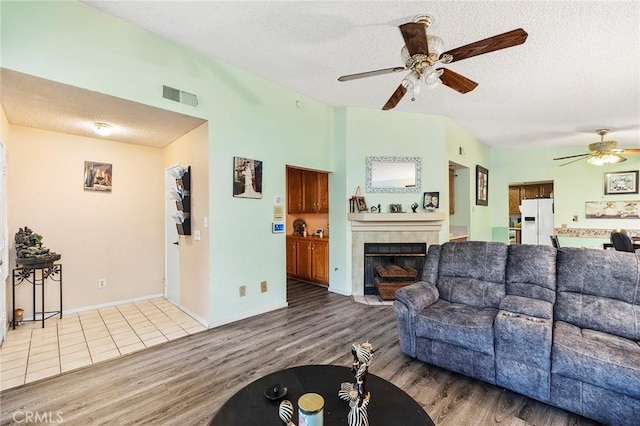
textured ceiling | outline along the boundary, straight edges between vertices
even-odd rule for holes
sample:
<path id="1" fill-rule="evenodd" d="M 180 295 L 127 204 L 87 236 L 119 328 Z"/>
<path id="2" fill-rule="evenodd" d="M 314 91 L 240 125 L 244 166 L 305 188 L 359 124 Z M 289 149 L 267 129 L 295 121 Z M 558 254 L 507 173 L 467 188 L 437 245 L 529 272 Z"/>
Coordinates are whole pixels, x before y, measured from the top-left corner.
<path id="1" fill-rule="evenodd" d="M 404 43 L 397 27 L 418 14 L 428 13 L 436 18 L 429 32 L 439 35 L 449 49 L 521 27 L 530 34 L 525 44 L 446 65 L 451 69 L 480 84 L 475 90 L 463 95 L 445 87 L 426 91 L 413 103 L 407 95 L 395 109 L 399 111 L 447 116 L 466 128 L 476 137 L 491 146 L 556 145 L 586 145 L 599 139 L 594 130 L 604 127 L 613 129 L 610 138 L 619 140 L 621 146 L 638 146 L 640 142 L 640 3 L 633 1 L 577 1 L 567 1 L 274 1 L 83 1 L 85 3 L 154 33 L 332 106 L 351 106 L 381 108 L 400 82 L 404 72 L 339 83 L 336 78 L 341 75 L 402 65 L 399 52 Z"/>
<path id="2" fill-rule="evenodd" d="M 449 49 L 521 27 L 529 34 L 526 44 L 445 65 L 480 85 L 464 96 L 444 86 L 426 91 L 412 103 L 407 95 L 394 110 L 399 111 L 447 116 L 464 127 L 473 135 L 490 146 L 584 146 L 600 139 L 594 132 L 599 128 L 611 128 L 610 137 L 624 147 L 640 147 L 640 4 L 635 1 L 392 1 L 105 1 L 84 3 L 215 59 L 235 66 L 331 106 L 353 106 L 380 109 L 399 84 L 404 72 L 339 83 L 336 78 L 341 75 L 402 65 L 399 52 L 403 44 L 398 25 L 410 21 L 414 15 L 428 13 L 436 18 L 429 32 L 440 36 Z M 57 111 L 58 115 L 42 120 L 51 122 L 69 120 L 74 106 L 83 119 L 93 120 L 102 113 L 124 111 L 121 107 L 85 111 L 86 106 L 98 103 L 80 104 L 80 93 L 66 95 L 60 91 L 54 97 L 69 101 L 59 105 L 50 104 L 38 114 Z M 176 121 L 152 117 L 144 113 L 130 117 L 131 130 L 140 136 Z M 16 94 L 30 101 L 24 105 L 38 105 L 40 92 Z M 18 120 L 16 109 L 5 107 L 9 120 Z M 6 80 L 2 78 L 3 106 L 8 103 Z M 148 108 L 136 104 L 128 103 L 135 108 Z M 85 95 L 106 96 L 83 91 Z M 76 88 L 65 86 L 72 93 Z M 159 113 L 169 112 L 150 108 Z"/>
<path id="3" fill-rule="evenodd" d="M 103 122 L 112 124 L 113 133 L 105 139 L 154 147 L 163 147 L 205 122 L 204 120 L 122 99 L 96 92 L 36 77 L 7 69 L 0 69 L 0 91 L 2 95 L 2 105 L 8 120 L 11 124 L 91 137 L 98 137 L 93 130 L 95 122 Z"/>

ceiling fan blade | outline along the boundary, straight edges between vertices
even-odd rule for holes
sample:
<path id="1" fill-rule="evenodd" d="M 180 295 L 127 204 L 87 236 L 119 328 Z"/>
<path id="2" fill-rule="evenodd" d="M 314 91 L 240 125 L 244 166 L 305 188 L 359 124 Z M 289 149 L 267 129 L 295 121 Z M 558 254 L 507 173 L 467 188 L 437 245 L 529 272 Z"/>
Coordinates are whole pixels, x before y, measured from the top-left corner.
<path id="1" fill-rule="evenodd" d="M 628 149 L 621 149 L 622 153 L 629 154 L 640 154 L 640 149 L 636 149 L 634 148 L 630 149 L 626 148 Z"/>
<path id="2" fill-rule="evenodd" d="M 394 108 L 407 92 L 407 89 L 401 84 L 391 96 L 382 109 L 385 110 L 389 110 L 393 108 Z"/>
<path id="3" fill-rule="evenodd" d="M 560 164 L 559 168 L 560 167 L 565 166 L 569 164 L 571 164 L 578 161 L 585 159 L 587 157 L 582 157 L 584 158 L 578 158 L 573 160 L 566 163 Z"/>
<path id="4" fill-rule="evenodd" d="M 426 33 L 424 24 L 416 23 L 407 23 L 399 26 L 401 32 L 405 42 L 408 51 L 411 56 L 418 54 L 428 55 L 428 49 Z"/>
<path id="5" fill-rule="evenodd" d="M 356 79 L 363 78 L 392 73 L 403 71 L 407 69 L 404 67 L 394 67 L 392 68 L 388 68 L 358 73 L 347 75 L 342 76 L 338 78 L 338 81 L 347 81 Z"/>
<path id="6" fill-rule="evenodd" d="M 587 154 L 583 154 L 568 156 L 563 157 L 553 158 L 553 160 L 560 160 L 572 158 L 583 157 L 591 156 L 593 154 L 589 153 Z"/>
<path id="7" fill-rule="evenodd" d="M 528 35 L 522 28 L 498 35 L 456 48 L 443 53 L 442 55 L 447 54 L 454 56 L 452 62 L 461 60 L 475 56 L 518 45 L 524 43 L 526 40 Z"/>
<path id="8" fill-rule="evenodd" d="M 471 80 L 449 69 L 445 68 L 440 68 L 437 70 L 443 70 L 443 74 L 439 77 L 443 84 L 463 94 L 468 92 L 476 88 L 478 84 Z"/>

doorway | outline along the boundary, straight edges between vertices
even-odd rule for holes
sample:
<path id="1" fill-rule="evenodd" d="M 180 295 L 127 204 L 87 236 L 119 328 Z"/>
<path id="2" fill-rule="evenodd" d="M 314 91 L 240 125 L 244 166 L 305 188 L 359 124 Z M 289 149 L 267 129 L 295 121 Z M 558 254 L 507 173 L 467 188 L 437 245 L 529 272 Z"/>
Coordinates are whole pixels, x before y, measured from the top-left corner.
<path id="1" fill-rule="evenodd" d="M 176 222 L 173 216 L 177 214 L 176 198 L 172 195 L 176 190 L 176 181 L 174 176 L 170 173 L 170 169 L 176 168 L 177 164 L 165 168 L 165 297 L 170 301 L 176 305 L 180 305 L 180 262 L 179 237 Z"/>

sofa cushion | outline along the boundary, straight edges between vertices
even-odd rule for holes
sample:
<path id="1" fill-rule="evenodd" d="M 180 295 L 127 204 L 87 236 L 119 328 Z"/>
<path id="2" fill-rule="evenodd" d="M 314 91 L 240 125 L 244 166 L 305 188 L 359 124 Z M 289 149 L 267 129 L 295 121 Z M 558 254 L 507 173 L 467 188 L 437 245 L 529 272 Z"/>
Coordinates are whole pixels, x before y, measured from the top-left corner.
<path id="1" fill-rule="evenodd" d="M 423 311 L 415 318 L 416 336 L 444 342 L 490 355 L 494 355 L 494 336 L 493 325 L 497 310 L 493 308 L 479 308 L 468 305 L 453 303 L 441 299 Z"/>
<path id="2" fill-rule="evenodd" d="M 554 333 L 552 349 L 552 373 L 567 377 L 603 388 L 622 393 L 640 399 L 640 346 L 637 342 L 609 334 L 587 329 L 583 329 L 565 322 L 556 321 L 554 325 Z"/>
<path id="3" fill-rule="evenodd" d="M 553 314 L 556 320 L 568 322 L 581 328 L 605 332 L 636 341 L 640 341 L 640 256 L 630 253 L 605 250 L 570 248 L 558 249 L 557 264 L 557 298 Z"/>
<path id="4" fill-rule="evenodd" d="M 505 274 L 507 255 L 507 247 L 504 243 L 469 241 L 456 243 L 446 243 L 442 245 L 437 285 L 441 298 L 450 302 L 466 304 L 481 308 L 498 308 L 499 304 L 505 293 Z"/>
<path id="5" fill-rule="evenodd" d="M 423 269 L 422 281 L 435 284 L 437 283 L 438 272 L 440 256 L 442 246 L 435 244 L 429 246 Z"/>
<path id="6" fill-rule="evenodd" d="M 506 294 L 542 300 L 553 303 L 555 302 L 556 295 L 555 291 L 556 287 L 556 249 L 550 246 L 513 244 L 508 247 L 508 256 L 506 274 Z"/>

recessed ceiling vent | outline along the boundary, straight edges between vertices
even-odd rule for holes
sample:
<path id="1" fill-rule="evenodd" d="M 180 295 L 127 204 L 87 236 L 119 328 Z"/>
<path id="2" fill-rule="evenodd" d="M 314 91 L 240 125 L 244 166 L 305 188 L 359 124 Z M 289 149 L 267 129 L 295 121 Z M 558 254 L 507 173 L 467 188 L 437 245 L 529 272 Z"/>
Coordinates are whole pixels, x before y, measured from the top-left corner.
<path id="1" fill-rule="evenodd" d="M 191 106 L 192 107 L 198 107 L 199 103 L 199 100 L 197 95 L 164 85 L 163 86 L 163 98 L 169 100 Z"/>

